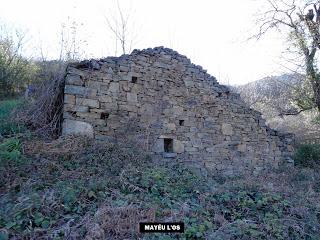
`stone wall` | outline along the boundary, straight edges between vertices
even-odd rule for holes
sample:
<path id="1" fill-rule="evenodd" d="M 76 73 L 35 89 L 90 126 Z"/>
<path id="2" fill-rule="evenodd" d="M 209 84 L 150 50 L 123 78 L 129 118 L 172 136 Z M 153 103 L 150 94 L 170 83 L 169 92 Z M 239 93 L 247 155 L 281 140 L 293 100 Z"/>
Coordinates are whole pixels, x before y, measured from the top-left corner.
<path id="1" fill-rule="evenodd" d="M 157 156 L 168 157 L 177 157 L 190 164 L 195 164 L 210 170 L 229 171 L 253 167 L 258 170 L 268 166 L 276 167 L 287 160 L 293 150 L 291 145 L 292 139 L 290 135 L 282 135 L 267 127 L 259 112 L 248 108 L 238 95 L 232 92 L 225 86 L 219 84 L 216 79 L 199 66 L 192 64 L 189 59 L 168 48 L 158 47 L 153 49 L 135 50 L 129 55 L 124 55 L 120 57 L 109 57 L 105 59 L 86 61 L 70 65 L 67 70 L 64 103 L 64 115 L 63 134 L 84 134 L 99 140 L 114 141 L 124 140 L 133 142 L 146 151 Z"/>

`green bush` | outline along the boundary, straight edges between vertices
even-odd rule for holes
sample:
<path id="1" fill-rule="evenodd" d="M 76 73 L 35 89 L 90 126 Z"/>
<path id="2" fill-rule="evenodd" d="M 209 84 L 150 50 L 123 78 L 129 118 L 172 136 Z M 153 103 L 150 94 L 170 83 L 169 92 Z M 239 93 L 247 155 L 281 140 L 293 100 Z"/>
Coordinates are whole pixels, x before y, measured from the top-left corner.
<path id="1" fill-rule="evenodd" d="M 13 109 L 17 107 L 19 103 L 20 102 L 15 99 L 11 99 L 13 100 L 8 100 L 0 101 L 0 119 L 3 119 L 8 117 Z"/>
<path id="2" fill-rule="evenodd" d="M 2 167 L 10 165 L 20 163 L 22 160 L 23 162 L 23 157 L 22 153 L 21 144 L 20 140 L 15 138 L 8 138 L 10 139 L 6 139 L 3 143 L 0 144 L 0 167 Z"/>
<path id="3" fill-rule="evenodd" d="M 22 49 L 23 35 L 18 33 L 14 34 L 11 34 L 3 30 L 3 25 L 0 28 L 0 78 L 0 98 L 12 97 L 24 91 L 26 85 L 31 82 L 34 78 L 39 68 L 31 61 L 22 56 L 21 51 Z"/>
<path id="4" fill-rule="evenodd" d="M 294 157 L 295 163 L 296 165 L 300 165 L 304 167 L 313 167 L 320 166 L 320 144 L 305 144 L 298 147 L 298 148 L 295 153 Z"/>
<path id="5" fill-rule="evenodd" d="M 316 124 L 320 124 L 320 114 L 319 114 L 311 121 Z"/>
<path id="6" fill-rule="evenodd" d="M 26 130 L 25 126 L 22 125 L 14 121 L 13 114 L 12 114 L 14 110 L 25 105 L 21 100 L 14 99 L 10 100 L 0 101 L 0 136 L 6 136 L 24 132 Z"/>

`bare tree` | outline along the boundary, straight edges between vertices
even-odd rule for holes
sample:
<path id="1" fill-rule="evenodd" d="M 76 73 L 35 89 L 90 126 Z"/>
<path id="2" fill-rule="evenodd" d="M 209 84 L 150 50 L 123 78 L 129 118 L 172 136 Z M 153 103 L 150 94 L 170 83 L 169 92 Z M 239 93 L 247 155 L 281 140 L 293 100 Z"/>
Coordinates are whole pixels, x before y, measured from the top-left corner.
<path id="1" fill-rule="evenodd" d="M 83 23 L 79 22 L 72 18 L 68 17 L 67 21 L 61 25 L 60 42 L 60 51 L 59 60 L 62 61 L 78 61 L 83 58 L 85 54 L 83 48 L 87 45 L 87 41 L 83 38 L 79 38 L 79 30 L 80 32 L 82 25 L 83 27 Z"/>
<path id="2" fill-rule="evenodd" d="M 294 115 L 306 110 L 315 109 L 320 113 L 320 74 L 317 65 L 317 51 L 320 50 L 320 1 L 308 1 L 300 5 L 297 0 L 264 0 L 267 4 L 267 9 L 262 13 L 258 19 L 259 31 L 254 37 L 258 40 L 269 31 L 275 29 L 280 32 L 284 32 L 287 36 L 288 49 L 294 48 L 299 56 L 302 56 L 304 61 L 300 66 L 303 68 L 307 81 L 311 86 L 311 98 L 307 99 L 309 94 L 304 93 L 303 97 L 295 99 L 297 109 L 282 114 L 287 115 Z"/>
<path id="3" fill-rule="evenodd" d="M 121 51 L 122 49 L 122 54 L 127 54 L 125 53 L 131 52 L 132 46 L 136 37 L 137 37 L 135 33 L 134 32 L 134 26 L 131 15 L 132 11 L 133 10 L 126 12 L 121 8 L 119 1 L 119 0 L 116 1 L 117 8 L 115 12 L 115 15 L 110 14 L 109 16 L 104 15 L 108 28 L 114 36 L 115 38 L 115 55 L 117 55 L 118 48 L 118 44 L 120 41 Z"/>

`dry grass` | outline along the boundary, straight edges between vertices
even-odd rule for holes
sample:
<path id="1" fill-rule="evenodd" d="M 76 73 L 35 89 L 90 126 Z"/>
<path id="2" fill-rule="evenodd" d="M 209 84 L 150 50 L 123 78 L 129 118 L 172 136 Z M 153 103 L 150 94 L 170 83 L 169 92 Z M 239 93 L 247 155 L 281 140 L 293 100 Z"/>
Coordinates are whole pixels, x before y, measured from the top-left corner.
<path id="1" fill-rule="evenodd" d="M 300 194 L 304 195 L 306 197 L 300 200 L 304 202 L 309 199 L 312 200 L 320 199 L 320 193 L 314 191 L 315 184 L 317 184 L 316 179 L 320 179 L 320 174 L 318 169 L 305 168 L 293 167 L 289 167 L 276 171 L 269 171 L 261 172 L 258 176 L 250 175 L 245 175 L 240 178 L 231 179 L 226 182 L 226 185 L 221 185 L 226 187 L 229 186 L 235 186 L 240 185 L 245 187 L 248 189 L 257 189 L 268 192 L 278 193 L 288 198 L 296 196 Z M 320 207 L 320 200 L 319 204 Z"/>
<path id="2" fill-rule="evenodd" d="M 155 221 L 155 209 L 146 209 L 133 206 L 119 207 L 114 207 L 104 206 L 99 208 L 92 220 L 87 226 L 87 233 L 86 238 L 87 240 L 100 239 L 131 239 L 140 235 L 139 232 L 139 222 L 151 222 Z"/>
<path id="3" fill-rule="evenodd" d="M 44 154 L 48 156 L 52 155 L 56 157 L 60 155 L 66 155 L 64 154 L 72 155 L 78 153 L 84 149 L 90 144 L 92 144 L 92 140 L 83 136 L 77 136 L 70 135 L 66 136 L 63 136 L 57 139 L 52 140 L 48 141 L 45 141 L 41 139 L 33 139 L 28 141 L 23 144 L 24 154 L 32 156 Z"/>
<path id="4" fill-rule="evenodd" d="M 275 226 L 281 226 L 283 235 L 289 238 L 291 232 L 299 233 L 301 238 L 296 239 L 318 239 L 320 232 L 320 173 L 318 169 L 311 169 L 295 167 L 285 168 L 277 171 L 267 171 L 255 176 L 251 175 L 244 175 L 240 177 L 235 177 L 227 179 L 224 184 L 220 185 L 215 191 L 216 195 L 222 195 L 227 192 L 238 192 L 245 191 L 249 193 L 263 193 L 272 196 L 278 196 L 282 198 L 281 203 L 288 201 L 287 212 L 282 214 L 282 216 L 271 220 Z M 265 228 L 264 223 L 259 221 L 254 218 L 237 219 L 233 221 L 227 220 L 223 214 L 219 213 L 219 208 L 214 207 L 216 213 L 214 217 L 214 222 L 220 227 L 213 231 L 209 231 L 208 236 L 209 239 L 232 239 L 232 234 L 235 228 L 240 229 L 249 229 L 251 224 L 261 229 Z M 272 235 L 263 235 L 264 239 L 279 239 Z M 312 236 L 311 231 L 319 235 Z M 241 237 L 238 239 L 247 239 Z"/>
<path id="5" fill-rule="evenodd" d="M 47 70 L 44 66 L 43 73 L 43 79 L 47 79 L 39 85 L 36 93 L 35 99 L 32 103 L 26 110 L 19 113 L 18 116 L 19 121 L 23 123 L 39 135 L 49 138 L 56 137 L 61 133 L 63 108 L 65 64 L 60 62 L 55 70 Z"/>
<path id="6" fill-rule="evenodd" d="M 156 166 L 150 164 L 150 159 L 139 149 L 129 149 L 119 145 L 94 142 L 82 137 L 71 136 L 45 142 L 37 139 L 26 140 L 22 144 L 24 152 L 31 162 L 21 166 L 17 165 L 4 170 L 0 179 L 3 183 L 0 200 L 6 210 L 1 213 L 6 224 L 12 222 L 17 224 L 13 227 L 2 226 L 3 230 L 15 239 L 88 239 L 168 239 L 151 234 L 139 234 L 137 227 L 140 221 L 184 221 L 187 231 L 182 235 L 170 235 L 171 239 L 236 239 L 273 239 L 290 239 L 293 231 L 295 235 L 292 239 L 304 239 L 311 235 L 315 240 L 320 234 L 320 174 L 318 170 L 293 167 L 271 172 L 262 172 L 258 175 L 247 175 L 226 177 L 215 175 L 213 179 L 192 174 L 182 165 L 162 165 L 158 161 Z M 36 217 L 40 212 L 45 220 L 50 220 L 50 226 L 46 228 L 36 223 L 40 221 Z M 14 217 L 21 214 L 22 222 Z M 251 237 L 258 232 L 258 238 Z M 32 200 L 35 194 L 37 200 Z"/>

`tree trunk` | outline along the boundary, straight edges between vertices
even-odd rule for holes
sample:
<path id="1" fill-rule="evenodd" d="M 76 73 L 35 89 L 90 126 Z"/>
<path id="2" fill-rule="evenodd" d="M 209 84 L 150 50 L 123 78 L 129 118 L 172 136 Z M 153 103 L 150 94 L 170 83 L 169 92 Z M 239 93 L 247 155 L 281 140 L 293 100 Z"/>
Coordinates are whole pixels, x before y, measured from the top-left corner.
<path id="1" fill-rule="evenodd" d="M 320 80 L 316 71 L 314 67 L 314 55 L 309 55 L 309 54 L 305 56 L 306 58 L 306 70 L 307 80 L 311 83 L 314 96 L 314 102 L 319 113 L 320 113 Z"/>

